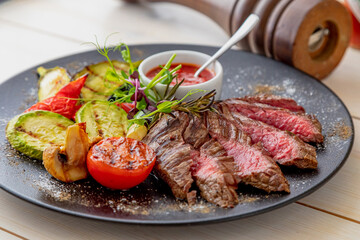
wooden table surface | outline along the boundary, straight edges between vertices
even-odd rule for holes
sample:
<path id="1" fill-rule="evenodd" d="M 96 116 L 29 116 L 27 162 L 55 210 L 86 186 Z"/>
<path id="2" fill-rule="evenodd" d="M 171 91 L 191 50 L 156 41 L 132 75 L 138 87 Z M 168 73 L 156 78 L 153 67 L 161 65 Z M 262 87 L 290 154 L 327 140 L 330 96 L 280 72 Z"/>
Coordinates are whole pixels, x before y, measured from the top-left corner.
<path id="1" fill-rule="evenodd" d="M 0 239 L 264 239 L 360 239 L 360 140 L 357 134 L 352 151 L 346 163 L 336 176 L 313 194 L 283 208 L 245 219 L 216 224 L 188 226 L 141 226 L 104 222 L 70 216 L 36 206 L 0 190 Z M 111 33 L 120 32 L 115 39 L 124 41 L 128 44 L 149 43 L 182 43 L 221 46 L 228 38 L 224 31 L 208 18 L 190 9 L 172 4 L 159 3 L 136 5 L 126 4 L 118 0 L 46 0 L 20 0 L 0 1 L 0 83 L 21 71 L 46 61 L 91 49 L 90 46 L 82 45 L 83 42 L 93 41 L 96 34 L 100 40 Z M 354 121 L 356 132 L 360 131 L 360 50 L 348 49 L 340 65 L 324 82 L 329 87 L 342 99 L 349 109 Z"/>

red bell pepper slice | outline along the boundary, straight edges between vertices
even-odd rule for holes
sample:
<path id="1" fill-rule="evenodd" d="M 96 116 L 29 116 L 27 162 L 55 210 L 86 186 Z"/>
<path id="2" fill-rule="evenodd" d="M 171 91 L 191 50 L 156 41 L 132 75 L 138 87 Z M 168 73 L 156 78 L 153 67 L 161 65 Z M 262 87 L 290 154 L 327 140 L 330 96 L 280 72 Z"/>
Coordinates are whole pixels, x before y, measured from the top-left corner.
<path id="1" fill-rule="evenodd" d="M 80 97 L 81 90 L 84 85 L 88 75 L 87 74 L 80 77 L 76 80 L 69 83 L 62 88 L 52 97 L 47 98 L 42 101 L 35 104 L 24 112 L 27 112 L 37 110 L 42 110 L 49 111 L 63 115 L 63 116 L 74 120 L 75 114 L 81 106 L 76 99 Z"/>
<path id="2" fill-rule="evenodd" d="M 133 109 L 135 108 L 135 104 L 133 103 L 116 103 L 117 106 L 122 108 L 122 109 L 126 111 L 126 113 L 128 113 Z"/>

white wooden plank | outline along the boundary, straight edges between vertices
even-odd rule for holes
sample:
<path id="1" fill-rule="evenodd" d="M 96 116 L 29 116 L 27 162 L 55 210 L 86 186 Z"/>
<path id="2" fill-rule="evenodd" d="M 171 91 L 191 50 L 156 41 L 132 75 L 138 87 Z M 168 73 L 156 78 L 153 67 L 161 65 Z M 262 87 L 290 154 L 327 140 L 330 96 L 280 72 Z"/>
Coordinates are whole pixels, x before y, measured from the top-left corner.
<path id="1" fill-rule="evenodd" d="M 19 237 L 9 232 L 2 230 L 0 226 L 0 239 L 7 240 L 14 240 L 25 239 L 20 237 Z"/>
<path id="2" fill-rule="evenodd" d="M 112 33 L 120 32 L 114 36 L 110 38 L 110 43 L 117 43 L 122 40 L 128 44 L 163 42 L 201 44 L 219 45 L 226 41 L 227 36 L 216 24 L 206 17 L 196 12 L 174 4 L 157 4 L 139 5 L 125 4 L 120 1 L 111 0 L 99 1 L 94 0 L 62 1 L 48 1 L 38 0 L 30 1 L 15 0 L 3 2 L 0 6 L 0 46 L 0 65 L 2 70 L 0 74 L 0 82 L 18 73 L 39 63 L 92 48 L 90 45 L 80 45 L 85 42 L 95 41 L 95 35 L 99 37 L 99 42 L 103 42 L 106 36 Z M 209 28 L 203 28 L 209 24 Z M 143 24 L 148 22 L 152 24 Z"/>
<path id="3" fill-rule="evenodd" d="M 300 202 L 331 212 L 354 219 L 360 222 L 360 185 L 358 184 L 360 181 L 360 139 L 358 135 L 356 135 L 352 151 L 347 161 L 340 171 L 324 186 L 309 196 L 299 201 Z M 355 132 L 360 132 L 360 120 L 355 119 L 354 122 L 355 128 Z"/>
<path id="4" fill-rule="evenodd" d="M 360 118 L 360 64 L 360 50 L 349 48 L 346 53 L 340 64 L 328 78 L 324 80 L 324 83 L 338 95 L 343 101 L 348 108 L 351 114 L 355 117 Z"/>
<path id="5" fill-rule="evenodd" d="M 15 23 L 20 24 L 27 28 L 63 36 L 69 38 L 85 41 L 93 40 L 94 34 L 101 38 L 115 32 L 119 32 L 119 38 L 128 43 L 157 43 L 162 42 L 204 44 L 220 45 L 226 41 L 227 36 L 223 30 L 207 17 L 193 10 L 174 4 L 159 3 L 145 4 L 127 4 L 121 1 L 113 0 L 96 1 L 96 0 L 59 1 L 49 0 L 51 1 L 35 0 L 33 1 L 20 0 L 5 2 L 0 9 L 0 19 Z"/>
<path id="6" fill-rule="evenodd" d="M 274 239 L 275 235 L 277 240 L 298 239 L 357 239 L 360 233 L 360 225 L 355 223 L 296 204 L 291 205 L 265 214 L 245 219 L 222 223 L 207 225 L 181 226 L 141 226 L 104 222 L 80 218 L 62 214 L 38 207 L 23 201 L 1 191 L 0 194 L 0 225 L 12 232 L 31 239 L 135 239 L 214 239 L 258 239 Z"/>
<path id="7" fill-rule="evenodd" d="M 55 58 L 87 50 L 91 48 L 90 46 L 85 46 L 78 43 L 31 31 L 27 29 L 23 29 L 9 25 L 0 20 L 0 64 L 1 68 L 0 75 L 0 82 L 4 81 L 10 77 L 26 69 L 43 62 L 51 60 Z"/>

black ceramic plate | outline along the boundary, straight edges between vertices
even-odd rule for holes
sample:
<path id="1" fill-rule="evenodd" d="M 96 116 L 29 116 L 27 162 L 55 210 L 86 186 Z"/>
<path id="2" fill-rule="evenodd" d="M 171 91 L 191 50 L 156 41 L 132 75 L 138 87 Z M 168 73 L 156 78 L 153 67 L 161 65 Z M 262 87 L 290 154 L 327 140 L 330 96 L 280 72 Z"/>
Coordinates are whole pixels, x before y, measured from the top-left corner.
<path id="1" fill-rule="evenodd" d="M 71 184 L 64 184 L 55 180 L 46 172 L 41 163 L 20 155 L 10 147 L 5 138 L 5 125 L 14 116 L 33 104 L 36 100 L 37 86 L 36 67 L 23 72 L 0 85 L 1 106 L 0 117 L 1 121 L 0 134 L 0 167 L 1 171 L 0 180 L 1 188 L 25 200 L 44 207 L 73 215 L 116 222 L 146 224 L 179 224 L 200 223 L 236 219 L 262 213 L 291 203 L 303 197 L 316 190 L 334 175 L 344 163 L 351 149 L 353 141 L 353 125 L 350 115 L 343 103 L 334 93 L 321 83 L 307 75 L 281 63 L 250 53 L 232 50 L 223 55 L 220 60 L 224 68 L 224 84 L 222 98 L 236 97 L 251 94 L 257 91 L 271 91 L 276 94 L 293 98 L 300 104 L 304 106 L 307 112 L 315 114 L 322 124 L 325 137 L 325 142 L 323 146 L 318 146 L 318 170 L 302 170 L 291 168 L 281 168 L 289 181 L 291 190 L 291 194 L 269 194 L 244 186 L 240 186 L 238 191 L 242 202 L 232 209 L 222 209 L 199 199 L 197 204 L 191 208 L 184 202 L 175 201 L 168 187 L 160 180 L 151 175 L 145 182 L 129 191 L 112 191 L 102 187 L 91 179 Z M 48 68 L 56 66 L 63 66 L 73 73 L 88 64 L 105 60 L 95 50 L 66 57 L 45 63 L 40 65 Z M 199 51 L 212 55 L 217 49 L 212 47 L 185 45 L 139 45 L 130 47 L 135 60 L 142 59 L 150 55 L 161 51 L 182 49 Z M 112 58 L 121 58 L 119 53 Z"/>

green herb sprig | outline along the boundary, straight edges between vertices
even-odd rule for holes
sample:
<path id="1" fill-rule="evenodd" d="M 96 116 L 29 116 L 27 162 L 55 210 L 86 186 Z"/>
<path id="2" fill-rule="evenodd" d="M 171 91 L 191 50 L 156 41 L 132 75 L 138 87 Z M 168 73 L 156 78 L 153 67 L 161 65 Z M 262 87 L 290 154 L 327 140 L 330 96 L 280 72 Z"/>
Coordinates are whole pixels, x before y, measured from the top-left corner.
<path id="1" fill-rule="evenodd" d="M 186 98 L 197 93 L 206 92 L 205 90 L 197 89 L 191 89 L 181 100 L 165 101 L 157 105 L 157 109 L 154 111 L 147 114 L 142 113 L 142 114 L 135 115 L 133 119 L 129 120 L 131 124 L 143 124 L 147 121 L 149 121 L 149 129 L 157 122 L 157 120 L 161 118 L 163 114 L 170 113 L 173 111 L 181 111 L 191 113 L 197 115 L 200 113 L 210 110 L 215 110 L 211 107 L 213 103 L 217 91 L 214 90 L 194 100 L 188 102 L 184 102 Z"/>
<path id="2" fill-rule="evenodd" d="M 150 128 L 164 114 L 170 113 L 173 111 L 182 111 L 197 114 L 209 110 L 214 100 L 215 90 L 204 95 L 195 100 L 185 102 L 186 98 L 194 94 L 205 92 L 205 90 L 198 89 L 194 89 L 188 92 L 182 99 L 178 100 L 174 97 L 177 90 L 185 80 L 178 81 L 176 72 L 182 67 L 180 64 L 170 71 L 171 65 L 177 54 L 173 54 L 164 66 L 160 66 L 161 70 L 150 82 L 147 86 L 144 86 L 139 79 L 137 71 L 137 64 L 132 62 L 132 60 L 129 47 L 126 44 L 122 43 L 114 47 L 106 47 L 107 38 L 102 49 L 96 38 L 96 43 L 92 43 L 96 47 L 98 52 L 106 58 L 111 67 L 106 74 L 106 78 L 112 81 L 123 81 L 123 85 L 113 92 L 113 96 L 112 103 L 134 103 L 136 112 L 133 117 L 129 121 L 131 125 L 135 123 L 141 125 L 147 124 Z M 123 60 L 129 64 L 130 69 L 128 73 L 122 71 L 118 74 L 109 57 L 109 51 L 120 51 L 122 56 Z M 159 83 L 167 86 L 163 95 L 159 94 L 155 87 Z M 174 79 L 176 81 L 174 86 L 170 86 Z M 133 100 L 135 96 L 139 96 L 142 98 Z"/>
<path id="3" fill-rule="evenodd" d="M 132 85 L 132 83 L 127 80 L 124 76 L 118 74 L 109 56 L 109 52 L 119 50 L 119 46 L 120 46 L 120 50 L 122 46 L 122 44 L 121 44 L 115 47 L 109 47 L 107 46 L 107 42 L 110 36 L 114 35 L 113 34 L 109 34 L 111 35 L 107 36 L 104 42 L 104 46 L 102 48 L 100 45 L 98 41 L 97 36 L 95 36 L 95 43 L 93 42 L 87 42 L 84 44 L 91 44 L 95 46 L 99 54 L 100 54 L 105 57 L 108 62 L 109 63 L 111 68 L 106 71 L 105 77 L 106 79 L 110 79 L 113 81 L 118 81 L 118 82 L 122 81 L 128 84 Z M 131 62 L 131 57 L 130 60 Z"/>

